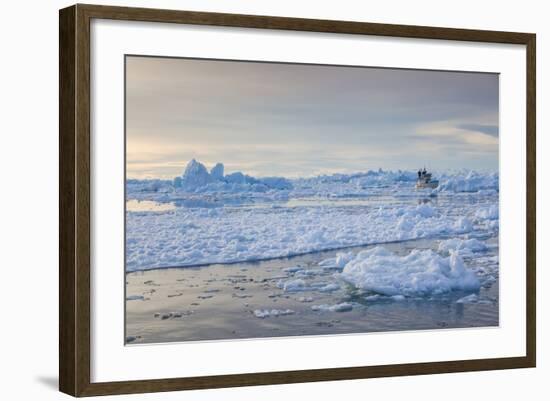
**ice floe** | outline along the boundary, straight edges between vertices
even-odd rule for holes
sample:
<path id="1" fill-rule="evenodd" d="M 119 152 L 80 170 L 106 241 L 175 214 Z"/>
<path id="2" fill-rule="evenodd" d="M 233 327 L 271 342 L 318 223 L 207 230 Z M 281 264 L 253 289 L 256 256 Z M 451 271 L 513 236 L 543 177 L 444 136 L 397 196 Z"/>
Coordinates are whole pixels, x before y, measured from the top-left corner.
<path id="1" fill-rule="evenodd" d="M 270 309 L 272 310 L 264 309 L 256 309 L 258 310 L 254 310 L 253 314 L 258 318 L 265 319 L 263 318 L 283 316 L 294 314 L 295 312 L 294 310 L 288 309 L 283 310 L 279 309 Z"/>
<path id="2" fill-rule="evenodd" d="M 499 209 L 497 204 L 493 204 L 486 207 L 483 207 L 476 211 L 475 216 L 479 219 L 484 220 L 488 219 L 489 220 L 495 220 L 499 218 Z"/>
<path id="3" fill-rule="evenodd" d="M 463 297 L 457 300 L 456 303 L 463 303 L 461 304 L 470 303 L 474 303 L 478 302 L 479 298 L 479 296 L 478 295 L 474 293 Z"/>
<path id="4" fill-rule="evenodd" d="M 343 303 L 342 303 L 331 305 L 324 304 L 311 306 L 311 310 L 315 311 L 326 312 L 345 312 L 350 311 L 353 309 L 353 305 L 350 303 L 345 302 Z"/>
<path id="5" fill-rule="evenodd" d="M 453 250 L 462 252 L 466 253 L 477 252 L 483 251 L 487 249 L 487 245 L 481 241 L 474 238 L 469 239 L 451 238 L 453 239 L 444 240 L 439 243 L 438 247 L 438 251 L 445 253 Z"/>
<path id="6" fill-rule="evenodd" d="M 498 233 L 498 174 L 472 172 L 436 173 L 442 185 L 436 191 L 443 201 L 416 204 L 416 198 L 423 196 L 414 190 L 415 172 L 379 170 L 353 174 L 339 174 L 306 178 L 287 179 L 282 177 L 255 178 L 241 172 L 226 173 L 223 163 L 214 164 L 209 170 L 199 161 L 191 160 L 181 176 L 174 180 L 127 180 L 127 200 L 147 200 L 174 205 L 170 210 L 142 211 L 126 211 L 126 270 L 131 271 L 163 267 L 188 266 L 261 260 L 349 247 L 435 237 L 450 238 L 458 235 L 485 236 Z M 332 258 L 322 261 L 318 266 L 323 269 L 341 269 L 355 256 L 343 251 Z M 297 267 L 286 272 L 299 278 L 316 273 L 309 270 Z M 464 201 L 465 197 L 477 197 L 472 201 Z M 380 202 L 377 197 L 392 198 Z"/>
<path id="7" fill-rule="evenodd" d="M 470 172 L 451 175 L 445 175 L 440 178 L 440 184 L 438 188 L 439 191 L 466 192 L 476 192 L 486 190 L 498 191 L 499 187 L 499 177 L 498 173 L 483 174 L 475 171 L 468 171 Z"/>
<path id="8" fill-rule="evenodd" d="M 229 209 L 180 208 L 162 213 L 127 213 L 126 258 L 128 271 L 159 267 L 182 266 L 255 260 L 289 256 L 318 251 L 346 247 L 442 236 L 450 236 L 472 232 L 476 226 L 468 216 L 475 216 L 475 206 L 464 205 L 458 210 L 421 205 L 417 206 L 354 208 L 332 208 L 327 206 L 274 209 L 243 208 Z M 321 268 L 341 268 L 349 261 L 350 254 L 342 253 L 335 258 L 321 262 Z M 483 225 L 484 230 L 498 230 L 498 220 L 494 220 L 497 224 L 493 226 Z"/>
<path id="9" fill-rule="evenodd" d="M 280 280 L 277 284 L 277 286 L 282 289 L 286 292 L 296 292 L 308 290 L 306 283 L 303 279 L 296 279 L 292 280 L 286 280 L 288 281 Z"/>
<path id="10" fill-rule="evenodd" d="M 414 184 L 417 177 L 415 171 L 386 171 L 382 170 L 344 174 L 322 175 L 314 177 L 289 179 L 284 177 L 254 177 L 238 171 L 226 174 L 223 163 L 216 163 L 209 172 L 205 165 L 193 159 L 187 165 L 182 175 L 171 180 L 151 179 L 145 180 L 127 179 L 127 199 L 145 199 L 161 201 L 181 200 L 182 196 L 189 197 L 194 194 L 207 195 L 214 195 L 225 203 L 246 200 L 263 200 L 272 201 L 290 198 L 316 197 L 321 198 L 340 198 L 362 196 L 369 196 L 389 191 L 395 195 L 409 196 L 415 193 Z M 484 196 L 498 194 L 499 186 L 499 173 L 484 173 L 472 171 L 444 172 L 437 172 L 433 174 L 439 178 L 440 184 L 438 188 L 430 192 L 422 192 L 429 196 L 444 193 L 477 193 Z"/>
<path id="11" fill-rule="evenodd" d="M 392 296 L 422 296 L 443 294 L 454 290 L 473 291 L 479 290 L 480 282 L 475 273 L 465 267 L 462 259 L 459 254 L 451 250 L 451 256 L 443 257 L 430 250 L 413 250 L 408 255 L 402 256 L 397 255 L 382 247 L 376 247 L 358 253 L 354 259 L 346 264 L 341 274 L 341 278 L 362 291 Z"/>

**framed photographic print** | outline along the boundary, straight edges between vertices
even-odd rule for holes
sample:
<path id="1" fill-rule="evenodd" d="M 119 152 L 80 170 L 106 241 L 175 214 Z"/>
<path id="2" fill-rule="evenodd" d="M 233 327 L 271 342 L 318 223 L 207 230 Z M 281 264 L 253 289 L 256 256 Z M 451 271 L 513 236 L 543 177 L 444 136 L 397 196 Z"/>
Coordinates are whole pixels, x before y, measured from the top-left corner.
<path id="1" fill-rule="evenodd" d="M 148 392 L 529 367 L 535 367 L 535 34 L 86 5 L 76 5 L 60 11 L 60 391 L 76 396 Z"/>

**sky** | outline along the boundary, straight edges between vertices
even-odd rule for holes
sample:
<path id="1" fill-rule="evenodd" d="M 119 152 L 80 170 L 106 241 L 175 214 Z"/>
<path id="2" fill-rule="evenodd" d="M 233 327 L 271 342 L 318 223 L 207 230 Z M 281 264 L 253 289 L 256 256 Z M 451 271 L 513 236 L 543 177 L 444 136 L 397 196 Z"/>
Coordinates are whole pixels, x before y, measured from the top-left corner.
<path id="1" fill-rule="evenodd" d="M 127 178 L 172 178 L 181 175 L 188 161 L 194 158 L 209 167 L 218 162 L 224 162 L 226 173 L 240 171 L 256 177 L 269 176 L 302 177 L 324 174 L 362 172 L 370 169 L 415 170 L 424 166 L 437 171 L 467 168 L 488 171 L 498 171 L 498 121 L 499 83 L 497 74 L 293 64 L 126 56 L 126 116 Z"/>

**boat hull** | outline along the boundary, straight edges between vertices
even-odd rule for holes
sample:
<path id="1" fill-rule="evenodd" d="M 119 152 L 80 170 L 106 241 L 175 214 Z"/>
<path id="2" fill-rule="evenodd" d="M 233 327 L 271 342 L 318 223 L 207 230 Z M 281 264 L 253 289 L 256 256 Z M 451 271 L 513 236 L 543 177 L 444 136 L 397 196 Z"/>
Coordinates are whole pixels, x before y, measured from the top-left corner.
<path id="1" fill-rule="evenodd" d="M 434 189 L 438 187 L 439 183 L 438 181 L 432 181 L 428 182 L 417 182 L 416 185 L 416 189 Z"/>

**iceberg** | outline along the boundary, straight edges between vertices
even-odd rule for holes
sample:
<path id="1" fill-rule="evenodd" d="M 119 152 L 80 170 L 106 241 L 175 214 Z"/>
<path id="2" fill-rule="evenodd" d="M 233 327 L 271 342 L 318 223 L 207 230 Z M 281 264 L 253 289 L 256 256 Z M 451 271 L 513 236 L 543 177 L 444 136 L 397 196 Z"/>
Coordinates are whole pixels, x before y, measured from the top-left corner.
<path id="1" fill-rule="evenodd" d="M 222 163 L 218 163 L 211 169 L 210 174 L 211 178 L 218 181 L 223 180 L 224 176 L 224 166 Z"/>
<path id="2" fill-rule="evenodd" d="M 223 163 L 217 163 L 208 171 L 205 165 L 193 158 L 187 165 L 182 175 L 175 177 L 172 181 L 132 180 L 132 184 L 136 183 L 140 184 L 140 191 L 135 191 L 135 185 L 128 186 L 129 193 L 135 194 L 137 192 L 159 192 L 159 188 L 163 188 L 165 193 L 174 192 L 211 193 L 229 193 L 242 192 L 244 193 L 265 192 L 269 190 L 289 190 L 293 188 L 291 181 L 283 177 L 274 177 L 256 178 L 239 171 L 224 175 L 225 169 Z"/>
<path id="3" fill-rule="evenodd" d="M 181 186 L 189 189 L 203 186 L 213 181 L 211 176 L 204 165 L 193 158 L 187 165 L 184 172 L 182 177 Z"/>

